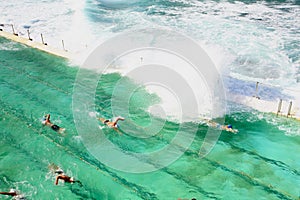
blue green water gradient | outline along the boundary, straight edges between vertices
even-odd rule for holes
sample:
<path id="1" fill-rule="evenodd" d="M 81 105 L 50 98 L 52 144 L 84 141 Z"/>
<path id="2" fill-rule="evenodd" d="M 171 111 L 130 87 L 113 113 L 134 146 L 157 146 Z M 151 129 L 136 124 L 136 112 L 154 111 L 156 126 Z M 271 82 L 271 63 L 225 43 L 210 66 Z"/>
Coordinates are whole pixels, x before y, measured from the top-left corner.
<path id="1" fill-rule="evenodd" d="M 144 152 L 156 150 L 169 143 L 177 132 L 179 124 L 188 132 L 190 126 L 199 126 L 194 142 L 178 160 L 170 165 L 155 172 L 139 174 L 133 174 L 117 171 L 110 168 L 94 158 L 86 149 L 77 133 L 73 120 L 72 107 L 72 96 L 73 86 L 78 68 L 70 65 L 67 61 L 4 39 L 0 37 L 0 46 L 7 47 L 0 50 L 0 135 L 0 191 L 6 191 L 10 188 L 16 188 L 29 199 L 138 199 L 177 199 L 181 198 L 214 199 L 300 199 L 300 164 L 299 160 L 300 148 L 300 136 L 289 136 L 267 121 L 274 116 L 249 110 L 245 112 L 235 112 L 226 116 L 226 122 L 234 125 L 240 131 L 236 135 L 223 132 L 217 144 L 211 153 L 205 158 L 199 158 L 198 153 L 207 130 L 207 126 L 191 122 L 182 124 L 168 121 L 159 133 L 147 140 L 137 138 L 127 133 L 120 135 L 110 128 L 104 131 L 108 139 L 122 149 L 138 152 Z M 117 74 L 106 74 L 98 86 L 95 100 L 97 112 L 106 117 L 112 117 L 110 113 L 111 108 L 110 101 L 113 86 L 121 76 Z M 146 107 L 156 101 L 155 96 L 148 96 L 149 102 L 145 101 L 146 92 L 142 90 L 136 92 L 135 99 L 140 105 L 130 104 L 131 112 L 138 124 L 149 124 L 149 116 L 145 110 L 137 108 Z M 58 186 L 54 185 L 55 175 L 51 173 L 48 167 L 52 162 L 58 165 L 69 175 L 81 181 L 82 185 L 65 183 L 60 182 Z M 52 122 L 66 128 L 66 133 L 59 134 L 41 124 L 41 118 L 45 113 L 50 113 Z M 135 83 L 128 81 L 128 88 Z M 11 197 L 0 197 L 7 200 Z"/>

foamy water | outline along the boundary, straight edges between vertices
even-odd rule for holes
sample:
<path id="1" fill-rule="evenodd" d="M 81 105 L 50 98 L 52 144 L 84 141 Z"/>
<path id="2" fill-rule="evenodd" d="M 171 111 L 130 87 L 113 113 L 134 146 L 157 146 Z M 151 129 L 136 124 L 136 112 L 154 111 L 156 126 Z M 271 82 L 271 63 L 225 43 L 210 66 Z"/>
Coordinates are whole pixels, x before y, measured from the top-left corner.
<path id="1" fill-rule="evenodd" d="M 257 81 L 278 86 L 279 90 L 292 87 L 294 92 L 286 90 L 287 95 L 292 95 L 294 99 L 299 99 L 299 41 L 299 6 L 293 4 L 293 2 L 282 5 L 262 3 L 249 4 L 245 2 L 231 2 L 193 1 L 174 1 L 174 6 L 170 6 L 165 2 L 158 2 L 152 5 L 144 1 L 125 2 L 120 0 L 116 1 L 75 1 L 67 0 L 63 1 L 30 1 L 26 2 L 18 1 L 10 1 L 2 4 L 1 9 L 0 23 L 13 23 L 17 32 L 25 37 L 27 33 L 27 28 L 30 28 L 31 36 L 34 40 L 40 40 L 40 33 L 43 33 L 45 42 L 58 48 L 62 48 L 62 40 L 64 40 L 65 47 L 68 51 L 76 53 L 73 62 L 81 65 L 94 48 L 106 40 L 125 31 L 133 31 L 138 28 L 165 26 L 171 28 L 195 39 L 208 54 L 219 70 L 223 75 L 255 83 Z M 177 104 L 172 105 L 174 109 L 166 108 L 172 102 L 176 102 L 169 98 L 167 92 L 163 95 L 161 91 L 157 90 L 164 102 L 166 110 L 172 110 L 178 109 Z M 227 86 L 232 92 L 240 89 L 242 82 L 231 81 Z M 120 68 L 129 70 L 133 66 L 144 65 L 139 59 L 131 60 L 138 63 L 128 63 Z M 164 56 L 155 62 L 164 64 Z M 169 63 L 167 65 L 176 67 L 176 63 Z M 208 103 L 204 103 L 204 107 L 209 107 Z M 193 90 L 197 90 L 197 86 L 193 86 Z M 203 89 L 198 93 L 206 93 Z M 11 27 L 4 27 L 9 31 Z"/>
<path id="2" fill-rule="evenodd" d="M 98 83 L 90 80 L 98 76 L 92 71 L 85 70 L 87 85 L 98 84 L 96 90 L 89 93 L 85 90 L 76 94 L 75 88 L 83 85 L 74 83 L 78 77 L 78 70 L 62 59 L 34 49 L 0 38 L 1 81 L 0 118 L 1 131 L 0 148 L 0 170 L 1 192 L 16 188 L 29 199 L 217 199 L 299 199 L 299 161 L 299 122 L 272 114 L 267 114 L 236 103 L 227 102 L 226 124 L 230 123 L 239 133 L 222 132 L 220 138 L 214 137 L 216 144 L 210 154 L 203 159 L 199 158 L 199 149 L 203 149 L 209 131 L 206 122 L 177 122 L 175 114 L 185 117 L 186 112 L 180 113 L 182 104 L 190 103 L 179 98 L 182 88 L 174 87 L 145 79 L 140 73 L 147 70 L 146 66 L 171 69 L 190 85 L 189 89 L 195 93 L 204 106 L 194 110 L 194 113 L 205 112 L 210 106 L 204 77 L 195 76 L 192 70 L 182 70 L 190 67 L 188 62 L 166 52 L 136 51 L 110 58 L 107 72 L 119 72 L 105 74 Z M 268 3 L 192 1 L 179 0 L 161 1 L 107 1 L 91 0 L 83 2 L 63 1 L 36 1 L 23 2 L 3 2 L 1 6 L 1 20 L 19 24 L 18 31 L 27 34 L 23 24 L 31 24 L 36 38 L 43 29 L 46 43 L 60 47 L 61 38 L 65 41 L 66 48 L 78 55 L 72 62 L 81 64 L 98 43 L 121 33 L 147 27 L 166 26 L 191 37 L 206 50 L 222 75 L 228 93 L 252 97 L 255 92 L 255 81 L 265 82 L 259 86 L 257 94 L 262 100 L 275 101 L 279 96 L 288 101 L 298 94 L 298 30 L 297 25 L 299 5 L 292 3 Z M 81 181 L 83 185 L 63 183 L 54 184 L 55 176 L 48 167 L 57 165 L 69 175 Z M 100 123 L 95 117 L 112 118 L 118 115 L 124 116 L 126 120 L 120 122 L 120 133 Z M 51 120 L 67 130 L 63 135 L 41 125 L 40 117 L 51 112 Z M 106 140 L 133 159 L 114 156 L 102 141 Z M 173 143 L 176 148 L 172 148 L 161 157 L 148 155 L 168 148 Z M 175 155 L 177 149 L 183 154 L 172 163 L 164 162 Z M 119 165 L 111 165 L 102 160 L 99 154 L 109 161 L 119 161 Z M 152 168 L 154 172 L 142 173 L 145 165 Z M 74 107 L 74 93 L 78 102 L 81 107 Z M 91 124 L 81 123 L 85 119 L 91 120 Z M 149 116 L 149 111 L 160 118 Z M 132 91 L 133 96 L 128 95 L 128 90 Z M 262 110 L 268 107 L 259 105 Z M 73 117 L 82 111 L 78 118 Z M 186 144 L 192 138 L 192 144 Z M 31 21 L 36 18 L 44 20 Z M 117 49 L 123 45 L 116 44 Z"/>

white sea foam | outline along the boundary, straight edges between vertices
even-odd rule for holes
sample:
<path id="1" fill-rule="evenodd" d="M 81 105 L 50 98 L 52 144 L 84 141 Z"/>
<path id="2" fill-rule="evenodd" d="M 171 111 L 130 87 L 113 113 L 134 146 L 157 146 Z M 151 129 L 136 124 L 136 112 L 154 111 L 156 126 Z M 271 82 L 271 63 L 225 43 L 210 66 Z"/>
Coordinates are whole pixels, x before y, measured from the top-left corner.
<path id="1" fill-rule="evenodd" d="M 107 73 L 117 72 L 134 80 L 139 84 L 143 84 L 150 93 L 154 93 L 158 95 L 160 99 L 159 105 L 149 108 L 149 111 L 156 115 L 170 117 L 179 120 L 193 120 L 198 119 L 200 115 L 205 113 L 208 114 L 212 109 L 211 91 L 209 91 L 205 78 L 192 66 L 185 60 L 179 56 L 162 50 L 154 49 L 143 49 L 145 50 L 134 51 L 122 56 L 110 65 L 106 70 Z M 195 103 L 190 103 L 194 101 Z"/>
<path id="2" fill-rule="evenodd" d="M 97 117 L 97 112 L 89 112 L 89 116 L 93 118 Z"/>
<path id="3" fill-rule="evenodd" d="M 78 143 L 82 142 L 82 137 L 80 136 L 73 136 L 72 138 Z"/>
<path id="4" fill-rule="evenodd" d="M 125 1 L 118 0 L 114 1 L 103 1 L 99 2 L 109 7 L 97 6 L 98 1 L 91 1 L 93 12 L 101 12 L 98 21 L 84 8 L 88 6 L 85 1 L 73 1 L 69 0 L 59 1 L 18 1 L 14 0 L 2 2 L 0 9 L 0 23 L 14 24 L 17 32 L 24 37 L 27 35 L 26 29 L 30 27 L 31 36 L 35 41 L 40 41 L 40 34 L 43 33 L 45 41 L 50 45 L 62 49 L 62 39 L 67 50 L 75 53 L 74 64 L 81 64 L 95 47 L 102 42 L 118 33 L 139 28 L 158 26 L 167 26 L 186 34 L 197 40 L 206 51 L 222 74 L 249 81 L 260 81 L 286 88 L 292 86 L 296 92 L 300 85 L 296 81 L 299 58 L 292 60 L 290 56 L 299 54 L 297 47 L 292 47 L 299 39 L 299 34 L 295 34 L 300 28 L 299 6 L 294 6 L 289 4 L 269 5 L 265 3 L 245 4 L 240 2 L 186 1 L 177 1 L 189 6 L 181 7 L 165 7 L 161 5 L 153 5 L 143 8 L 136 9 L 130 6 L 126 6 L 122 9 L 108 9 L 112 5 L 124 5 Z M 146 85 L 147 89 L 152 92 L 157 92 L 162 100 L 161 104 L 169 114 L 171 109 L 178 114 L 176 98 L 171 97 L 171 90 L 160 89 L 156 86 Z M 128 57 L 122 60 L 122 65 L 118 63 L 110 67 L 110 70 L 118 70 L 123 74 L 133 66 L 141 65 L 140 57 L 142 56 L 144 64 L 150 55 L 138 55 L 134 58 Z M 294 98 L 299 100 L 299 93 L 286 89 L 286 93 L 296 97 Z M 203 96 L 205 90 L 199 89 L 199 82 L 197 86 L 191 88 L 198 88 L 197 95 Z M 231 84 L 232 90 L 238 90 L 238 84 Z M 209 108 L 209 101 L 204 101 L 203 108 Z M 174 67 L 177 63 L 169 62 L 168 65 Z M 162 56 L 157 56 L 158 61 L 162 61 Z M 5 30 L 10 31 L 11 27 L 4 27 Z M 204 109 L 200 112 L 208 112 Z"/>

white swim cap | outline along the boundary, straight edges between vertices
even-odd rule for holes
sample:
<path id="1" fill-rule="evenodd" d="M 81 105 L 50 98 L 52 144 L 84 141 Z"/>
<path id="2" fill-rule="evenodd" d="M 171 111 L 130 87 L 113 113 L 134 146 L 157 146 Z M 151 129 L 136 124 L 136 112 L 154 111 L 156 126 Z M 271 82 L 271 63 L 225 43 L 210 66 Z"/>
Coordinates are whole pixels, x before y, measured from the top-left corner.
<path id="1" fill-rule="evenodd" d="M 14 189 L 10 189 L 10 191 L 8 192 L 12 193 L 16 193 L 16 190 Z"/>

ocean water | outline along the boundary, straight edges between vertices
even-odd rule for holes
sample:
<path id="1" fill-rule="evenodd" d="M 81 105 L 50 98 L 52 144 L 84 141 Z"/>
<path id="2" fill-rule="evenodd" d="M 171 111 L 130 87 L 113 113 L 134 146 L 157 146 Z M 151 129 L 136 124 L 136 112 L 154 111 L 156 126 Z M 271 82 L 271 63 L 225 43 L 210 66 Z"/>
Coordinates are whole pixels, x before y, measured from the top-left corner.
<path id="1" fill-rule="evenodd" d="M 239 134 L 233 134 L 223 131 L 213 150 L 203 159 L 198 154 L 209 127 L 199 121 L 180 122 L 176 120 L 158 118 L 150 114 L 148 108 L 160 101 L 159 97 L 140 86 L 133 80 L 118 73 L 109 73 L 102 75 L 95 94 L 95 112 L 101 117 L 112 118 L 113 108 L 122 114 L 127 110 L 112 104 L 112 99 L 122 102 L 128 88 L 135 88 L 128 108 L 131 120 L 141 127 L 146 127 L 151 124 L 151 129 L 138 129 L 125 122 L 120 122 L 120 134 L 113 130 L 105 128 L 98 123 L 105 137 L 113 144 L 122 150 L 137 153 L 148 153 L 164 148 L 181 130 L 188 137 L 192 137 L 192 130 L 197 130 L 190 146 L 185 149 L 180 143 L 175 146 L 183 151 L 183 155 L 171 164 L 152 172 L 138 173 L 129 173 L 112 168 L 96 158 L 86 147 L 74 121 L 73 110 L 73 91 L 78 70 L 78 63 L 85 59 L 84 53 L 90 50 L 96 43 L 122 32 L 147 27 L 166 26 L 192 37 L 202 45 L 222 73 L 226 87 L 230 92 L 251 95 L 244 88 L 254 90 L 254 86 L 248 86 L 258 81 L 269 85 L 272 89 L 266 89 L 263 97 L 279 97 L 285 91 L 285 95 L 297 98 L 299 94 L 300 74 L 299 61 L 300 21 L 298 1 L 146 1 L 130 1 L 115 0 L 107 1 L 93 0 L 77 2 L 69 1 L 10 1 L 2 4 L 0 10 L 0 23 L 14 23 L 18 32 L 26 36 L 26 28 L 30 27 L 34 39 L 38 40 L 41 32 L 45 35 L 46 42 L 50 45 L 59 47 L 63 38 L 67 49 L 77 53 L 78 60 L 68 61 L 10 41 L 0 37 L 0 128 L 0 191 L 6 191 L 14 187 L 29 199 L 217 199 L 300 199 L 300 164 L 299 159 L 300 147 L 300 125 L 298 121 L 259 112 L 235 103 L 228 102 L 225 123 L 229 123 L 239 130 Z M 69 184 L 60 182 L 58 186 L 54 185 L 55 176 L 49 168 L 53 163 L 63 169 L 67 174 L 80 180 L 82 184 Z M 66 128 L 66 132 L 59 134 L 41 125 L 41 117 L 50 112 L 52 122 Z M 113 96 L 115 87 L 122 78 L 125 93 L 119 93 L 117 97 Z M 141 162 L 151 166 L 156 166 L 155 162 L 139 158 Z M 94 71 L 84 70 L 91 77 L 95 76 Z M 141 137 L 140 133 L 152 135 L 145 138 Z M 1 199 L 12 199 L 2 195 Z M 129 164 L 123 160 L 124 167 Z"/>

